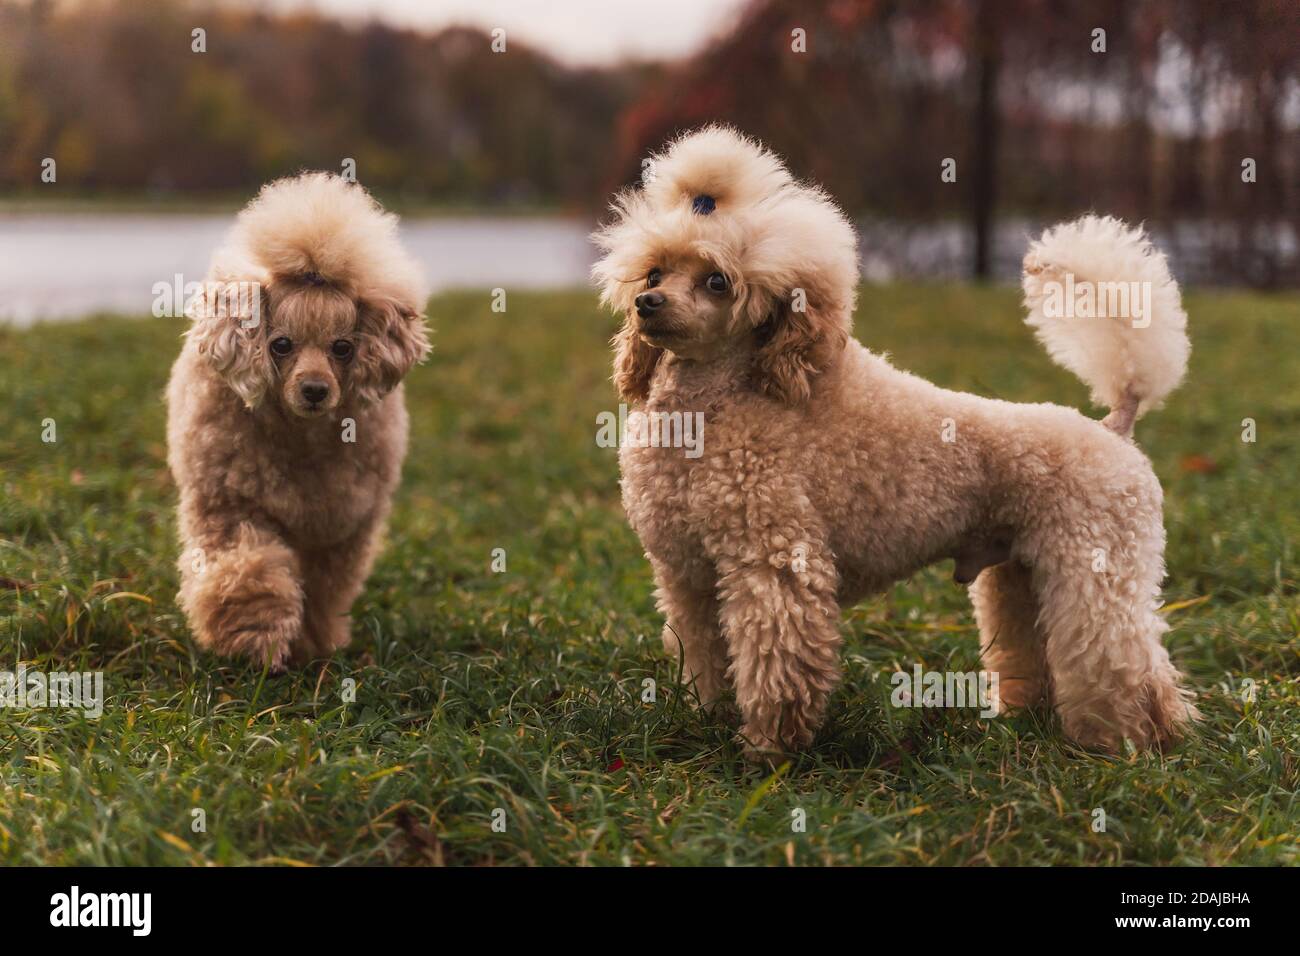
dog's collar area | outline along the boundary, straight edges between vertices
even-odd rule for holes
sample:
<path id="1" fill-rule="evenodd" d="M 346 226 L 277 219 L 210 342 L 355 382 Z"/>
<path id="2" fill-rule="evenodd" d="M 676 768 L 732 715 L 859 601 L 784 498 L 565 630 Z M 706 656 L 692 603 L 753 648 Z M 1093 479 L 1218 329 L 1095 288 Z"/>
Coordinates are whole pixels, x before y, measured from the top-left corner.
<path id="1" fill-rule="evenodd" d="M 705 216 L 712 214 L 716 208 L 716 200 L 711 196 L 705 194 L 701 194 L 694 197 L 692 201 L 692 210 L 697 214 Z"/>

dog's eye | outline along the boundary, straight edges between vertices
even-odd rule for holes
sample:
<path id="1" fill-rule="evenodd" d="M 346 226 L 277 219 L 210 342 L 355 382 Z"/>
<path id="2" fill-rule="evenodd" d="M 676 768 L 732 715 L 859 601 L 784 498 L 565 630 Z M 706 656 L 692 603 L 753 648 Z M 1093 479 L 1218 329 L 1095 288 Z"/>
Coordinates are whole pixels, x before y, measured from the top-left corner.
<path id="1" fill-rule="evenodd" d="M 707 277 L 706 282 L 707 288 L 712 292 L 720 294 L 726 292 L 728 288 L 728 282 L 725 276 L 719 272 L 714 272 Z"/>
<path id="2" fill-rule="evenodd" d="M 346 361 L 352 357 L 354 349 L 353 343 L 343 338 L 332 343 L 331 348 L 331 352 L 334 357 L 341 361 Z"/>
<path id="3" fill-rule="evenodd" d="M 293 345 L 292 341 L 286 337 L 278 337 L 270 343 L 271 352 L 279 356 L 286 356 L 292 351 Z"/>
<path id="4" fill-rule="evenodd" d="M 653 288 L 659 285 L 662 280 L 662 274 L 660 269 L 656 268 L 650 271 L 647 277 L 646 282 L 648 288 Z"/>

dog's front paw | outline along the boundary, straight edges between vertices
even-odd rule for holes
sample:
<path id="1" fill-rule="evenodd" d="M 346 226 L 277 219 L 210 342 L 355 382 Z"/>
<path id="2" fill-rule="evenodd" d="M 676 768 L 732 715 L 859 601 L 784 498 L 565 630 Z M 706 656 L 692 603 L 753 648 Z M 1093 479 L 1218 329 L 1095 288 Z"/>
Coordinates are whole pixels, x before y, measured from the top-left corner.
<path id="1" fill-rule="evenodd" d="M 751 722 L 742 729 L 740 736 L 744 758 L 751 763 L 764 764 L 775 767 L 796 755 L 811 744 L 814 733 L 813 728 L 803 726 L 784 728 L 780 731 L 770 728 L 765 729 L 755 725 Z"/>
<path id="2" fill-rule="evenodd" d="M 775 769 L 795 755 L 786 752 L 783 748 L 764 745 L 757 745 L 742 738 L 742 757 L 749 764 L 760 768 Z"/>
<path id="3" fill-rule="evenodd" d="M 334 653 L 347 647 L 351 641 L 351 623 L 347 615 L 323 619 L 309 613 L 303 631 L 303 640 L 295 644 L 290 655 L 290 662 L 296 666 L 302 666 L 314 660 L 328 657 Z"/>
<path id="4" fill-rule="evenodd" d="M 1002 717 L 1015 712 L 1033 708 L 1046 703 L 1046 692 L 1041 680 L 1034 678 L 1007 677 L 1003 676 L 991 697 L 990 704 L 994 711 L 994 716 Z"/>
<path id="5" fill-rule="evenodd" d="M 742 716 L 734 700 L 727 698 L 720 698 L 706 703 L 700 702 L 691 696 L 688 701 L 699 713 L 709 720 L 718 724 L 735 726 L 741 722 Z"/>
<path id="6" fill-rule="evenodd" d="M 300 643 L 298 622 L 291 618 L 278 620 L 263 621 L 238 628 L 226 634 L 220 639 L 213 642 L 215 651 L 229 655 L 245 657 L 256 664 L 265 664 L 271 674 L 282 674 L 286 671 L 296 646 Z"/>
<path id="7" fill-rule="evenodd" d="M 303 592 L 297 572 L 297 558 L 282 541 L 269 533 L 246 523 L 226 549 L 211 549 L 202 568 L 182 566 L 182 586 L 179 596 L 200 646 L 224 656 L 240 656 L 278 672 L 285 670 L 294 645 L 301 641 L 303 621 Z"/>
<path id="8" fill-rule="evenodd" d="M 283 594 L 244 583 L 244 590 L 226 596 L 206 617 L 198 633 L 199 643 L 220 655 L 245 658 L 259 665 L 266 664 L 272 673 L 280 673 L 286 670 L 295 647 L 301 643 L 301 606 L 292 593 Z"/>

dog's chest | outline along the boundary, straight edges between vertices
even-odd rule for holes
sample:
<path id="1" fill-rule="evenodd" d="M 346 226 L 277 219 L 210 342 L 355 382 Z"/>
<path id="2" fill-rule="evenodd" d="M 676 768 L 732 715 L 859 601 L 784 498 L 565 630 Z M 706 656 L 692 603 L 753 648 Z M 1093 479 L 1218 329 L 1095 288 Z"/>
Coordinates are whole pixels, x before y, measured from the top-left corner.
<path id="1" fill-rule="evenodd" d="M 279 492 L 262 498 L 262 506 L 290 536 L 302 544 L 321 546 L 345 541 L 369 523 L 376 509 L 383 506 L 395 480 L 395 469 L 385 450 L 374 442 L 334 443 L 323 454 L 300 448 L 284 448 L 285 453 L 270 458 L 266 465 L 272 473 L 263 475 L 263 479 L 270 479 Z"/>
<path id="2" fill-rule="evenodd" d="M 708 507 L 711 474 L 716 467 L 721 447 L 715 412 L 657 404 L 645 409 L 640 432 L 633 420 L 626 429 L 619 453 L 623 504 L 630 523 L 648 553 L 667 562 L 682 564 L 703 555 L 703 540 L 708 534 L 710 515 L 717 517 L 717 509 Z"/>
<path id="3" fill-rule="evenodd" d="M 630 522 L 648 551 L 659 553 L 671 541 L 680 541 L 692 535 L 694 520 L 691 464 L 681 460 L 681 452 L 665 448 L 624 448 L 620 452 L 623 503 Z"/>

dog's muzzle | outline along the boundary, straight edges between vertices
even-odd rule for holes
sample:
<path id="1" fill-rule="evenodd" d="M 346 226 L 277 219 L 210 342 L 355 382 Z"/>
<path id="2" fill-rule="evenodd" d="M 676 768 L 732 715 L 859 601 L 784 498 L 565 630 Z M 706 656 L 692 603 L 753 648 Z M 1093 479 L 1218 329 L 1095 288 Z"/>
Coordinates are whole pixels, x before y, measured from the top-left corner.
<path id="1" fill-rule="evenodd" d="M 328 384 L 322 382 L 312 381 L 305 381 L 300 387 L 300 392 L 305 401 L 312 406 L 316 406 L 328 398 L 330 391 Z"/>
<path id="2" fill-rule="evenodd" d="M 635 300 L 635 305 L 638 316 L 642 318 L 648 318 L 665 305 L 667 300 L 663 294 L 655 291 L 647 291 L 638 295 Z"/>

